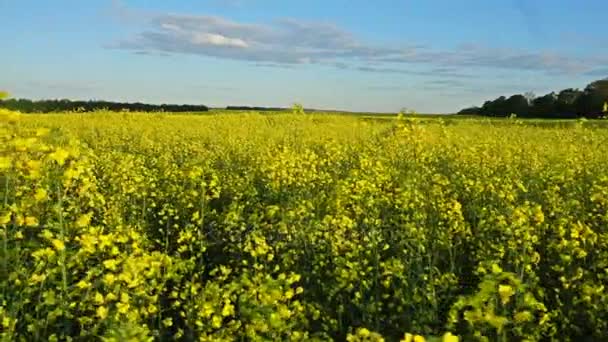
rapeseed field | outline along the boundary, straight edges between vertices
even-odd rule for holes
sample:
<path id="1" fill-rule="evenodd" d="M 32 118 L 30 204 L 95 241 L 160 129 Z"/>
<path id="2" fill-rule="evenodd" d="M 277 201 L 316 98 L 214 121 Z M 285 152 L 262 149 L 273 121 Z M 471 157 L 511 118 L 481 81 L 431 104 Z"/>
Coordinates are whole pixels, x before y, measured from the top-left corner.
<path id="1" fill-rule="evenodd" d="M 140 113 L 117 113 L 25 115 L 0 109 L 0 337 L 1 341 L 446 341 L 607 341 L 608 332 L 608 131 L 581 121 L 539 126 L 516 120 L 373 119 L 331 115 L 255 114 L 179 115 Z"/>

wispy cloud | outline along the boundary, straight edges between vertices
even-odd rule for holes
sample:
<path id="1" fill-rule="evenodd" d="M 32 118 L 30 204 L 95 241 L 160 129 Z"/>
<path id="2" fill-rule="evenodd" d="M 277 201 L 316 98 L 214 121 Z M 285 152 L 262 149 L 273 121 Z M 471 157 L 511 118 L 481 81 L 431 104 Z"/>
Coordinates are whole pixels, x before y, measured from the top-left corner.
<path id="1" fill-rule="evenodd" d="M 364 88 L 366 89 L 364 90 L 379 91 L 396 91 L 404 89 L 404 87 L 403 86 L 393 85 L 372 85 Z"/>
<path id="2" fill-rule="evenodd" d="M 191 88 L 194 88 L 204 90 L 219 91 L 226 92 L 230 92 L 238 90 L 238 88 L 230 86 L 226 86 L 208 85 L 198 85 Z"/>
<path id="3" fill-rule="evenodd" d="M 241 23 L 218 17 L 178 15 L 169 14 L 156 17 L 151 23 L 151 28 L 132 38 L 113 44 L 115 48 L 143 51 L 162 51 L 168 53 L 177 53 L 196 54 L 214 57 L 267 63 L 290 64 L 317 63 L 343 57 L 359 57 L 377 53 L 376 49 L 360 46 L 350 34 L 331 24 L 321 23 L 305 23 L 290 19 L 279 20 L 271 25 Z"/>
<path id="4" fill-rule="evenodd" d="M 399 47 L 374 45 L 364 41 L 348 31 L 328 22 L 311 22 L 292 19 L 281 19 L 265 23 L 247 23 L 216 16 L 170 14 L 146 15 L 147 27 L 138 34 L 111 44 L 111 48 L 136 51 L 140 53 L 191 54 L 219 58 L 252 62 L 256 65 L 268 67 L 281 67 L 312 64 L 331 66 L 342 69 L 351 69 L 363 72 L 407 74 L 425 76 L 431 75 L 455 78 L 471 77 L 467 71 L 477 68 L 485 68 L 565 74 L 584 74 L 600 68 L 608 62 L 608 56 L 598 57 L 587 57 L 573 56 L 544 51 L 520 51 L 508 48 L 492 48 L 470 44 L 445 50 L 429 48 L 418 44 L 405 44 Z M 522 8 L 522 13 L 529 12 L 527 8 Z M 129 10 L 130 17 L 134 11 Z"/>
<path id="5" fill-rule="evenodd" d="M 458 80 L 441 79 L 439 80 L 431 80 L 427 82 L 427 84 L 432 85 L 438 86 L 442 86 L 459 87 L 464 85 L 467 84 L 463 82 Z"/>
<path id="6" fill-rule="evenodd" d="M 591 70 L 585 73 L 586 76 L 599 77 L 601 77 L 608 78 L 608 68 L 606 67 L 602 68 L 600 68 Z"/>
<path id="7" fill-rule="evenodd" d="M 56 90 L 68 92 L 83 92 L 90 91 L 99 90 L 101 86 L 94 82 L 81 82 L 69 80 L 61 81 L 49 81 L 37 80 L 35 81 L 28 81 L 23 84 L 26 86 L 32 88 L 52 90 Z"/>
<path id="8" fill-rule="evenodd" d="M 105 91 L 105 87 L 101 83 L 92 81 L 85 81 L 65 79 L 61 80 L 37 79 L 20 79 L 11 85 L 12 94 L 17 98 L 27 98 L 38 99 L 42 98 L 51 99 L 67 98 L 74 99 L 82 99 L 93 98 L 95 94 Z"/>
<path id="9" fill-rule="evenodd" d="M 146 51 L 141 50 L 143 51 L 137 51 L 133 52 L 137 55 L 146 56 L 155 56 L 168 57 L 171 55 L 165 52 L 153 51 L 146 50 Z"/>
<path id="10" fill-rule="evenodd" d="M 420 70 L 420 68 L 412 68 L 406 69 L 402 66 L 393 67 L 379 66 L 378 67 L 376 62 L 374 65 L 367 65 L 354 67 L 355 70 L 363 72 L 381 73 L 402 74 L 414 76 L 431 77 L 473 78 L 475 76 L 463 72 L 459 72 L 455 69 L 451 68 L 428 68 Z M 348 66 L 344 67 L 348 69 Z"/>

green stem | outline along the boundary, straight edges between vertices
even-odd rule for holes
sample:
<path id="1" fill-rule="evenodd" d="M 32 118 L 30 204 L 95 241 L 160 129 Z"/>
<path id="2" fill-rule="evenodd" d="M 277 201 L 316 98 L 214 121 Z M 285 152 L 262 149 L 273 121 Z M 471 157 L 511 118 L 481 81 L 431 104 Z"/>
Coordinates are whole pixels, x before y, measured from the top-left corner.
<path id="1" fill-rule="evenodd" d="M 205 221 L 206 197 L 206 185 L 202 192 L 202 198 L 200 202 L 200 225 L 197 231 L 199 246 L 199 251 L 200 255 L 198 263 L 199 270 L 202 265 L 204 252 L 203 251 L 205 240 L 203 234 L 204 227 Z"/>
<path id="2" fill-rule="evenodd" d="M 8 225 L 3 231 L 3 274 L 8 275 Z M 4 203 L 3 208 L 7 208 L 8 204 L 9 182 L 9 176 L 7 173 L 5 180 Z M 3 283 L 3 294 L 4 292 L 4 288 L 7 283 Z"/>
<path id="3" fill-rule="evenodd" d="M 65 231 L 63 215 L 63 199 L 60 186 L 58 189 L 58 214 L 59 218 L 60 238 L 61 242 L 64 244 L 64 248 L 60 251 L 59 255 L 60 261 L 59 259 L 61 269 L 62 279 L 62 305 L 66 305 L 66 295 L 68 286 L 67 283 L 67 272 L 65 262 L 66 264 L 66 255 L 65 250 L 66 246 L 65 235 Z"/>

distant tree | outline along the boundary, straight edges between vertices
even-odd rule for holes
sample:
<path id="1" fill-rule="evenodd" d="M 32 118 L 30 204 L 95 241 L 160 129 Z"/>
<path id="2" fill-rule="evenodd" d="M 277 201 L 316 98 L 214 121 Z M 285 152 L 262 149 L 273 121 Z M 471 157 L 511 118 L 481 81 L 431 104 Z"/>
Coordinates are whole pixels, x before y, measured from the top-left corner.
<path id="1" fill-rule="evenodd" d="M 562 90 L 558 93 L 553 92 L 537 98 L 532 92 L 527 92 L 522 95 L 514 95 L 508 98 L 503 96 L 491 101 L 485 101 L 481 107 L 472 107 L 461 110 L 459 114 L 471 113 L 486 116 L 497 116 L 504 117 L 514 113 L 522 117 L 557 118 L 565 118 L 588 117 L 592 118 L 604 116 L 604 105 L 608 103 L 608 78 L 595 81 L 586 86 L 583 91 L 571 88 Z"/>
<path id="2" fill-rule="evenodd" d="M 505 101 L 505 109 L 509 114 L 514 113 L 520 116 L 526 116 L 529 112 L 530 107 L 527 99 L 524 95 L 518 94 L 510 97 Z"/>
<path id="3" fill-rule="evenodd" d="M 556 115 L 557 109 L 557 95 L 553 92 L 545 95 L 537 98 L 533 101 L 531 110 L 531 114 L 536 117 L 544 118 L 548 118 Z"/>
<path id="4" fill-rule="evenodd" d="M 481 112 L 482 108 L 475 106 L 474 106 L 460 110 L 457 114 L 466 115 L 477 115 L 481 114 Z"/>
<path id="5" fill-rule="evenodd" d="M 585 88 L 582 95 L 578 99 L 576 103 L 576 107 L 579 114 L 580 115 L 588 117 L 595 117 L 599 116 L 604 103 L 608 100 L 608 79 L 602 79 L 591 83 Z"/>
<path id="6" fill-rule="evenodd" d="M 556 107 L 556 111 L 564 117 L 574 116 L 578 113 L 576 106 L 578 99 L 582 96 L 583 92 L 577 89 L 568 88 L 570 89 L 561 90 L 557 96 Z"/>
<path id="7" fill-rule="evenodd" d="M 95 100 L 89 101 L 51 100 L 45 100 L 33 101 L 26 99 L 6 99 L 0 101 L 0 107 L 2 107 L 27 113 L 34 112 L 42 112 L 42 113 L 71 111 L 78 112 L 86 112 L 98 110 L 123 111 L 169 112 L 199 112 L 208 111 L 208 107 L 201 105 L 179 105 L 167 104 L 155 105 L 139 103 L 121 103 Z"/>
<path id="8" fill-rule="evenodd" d="M 493 101 L 486 101 L 483 105 L 481 111 L 483 115 L 495 117 L 507 117 L 510 113 L 507 109 L 506 104 L 506 100 L 507 100 L 505 96 L 501 96 Z"/>

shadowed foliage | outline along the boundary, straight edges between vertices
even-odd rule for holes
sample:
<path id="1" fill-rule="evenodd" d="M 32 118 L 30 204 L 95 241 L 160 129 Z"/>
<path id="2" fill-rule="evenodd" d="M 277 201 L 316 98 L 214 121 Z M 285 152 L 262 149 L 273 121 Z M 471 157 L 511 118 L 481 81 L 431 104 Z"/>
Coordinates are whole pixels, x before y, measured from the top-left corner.
<path id="1" fill-rule="evenodd" d="M 553 92 L 539 97 L 534 97 L 529 94 L 523 95 L 518 94 L 507 98 L 501 96 L 495 100 L 487 101 L 480 107 L 472 107 L 461 110 L 458 114 L 479 115 L 493 117 L 507 117 L 514 113 L 520 117 L 543 118 L 596 118 L 603 117 L 607 111 L 604 106 L 608 100 L 608 78 L 595 81 L 586 86 L 584 90 L 574 89 L 571 88 L 562 90 L 558 93 Z"/>

